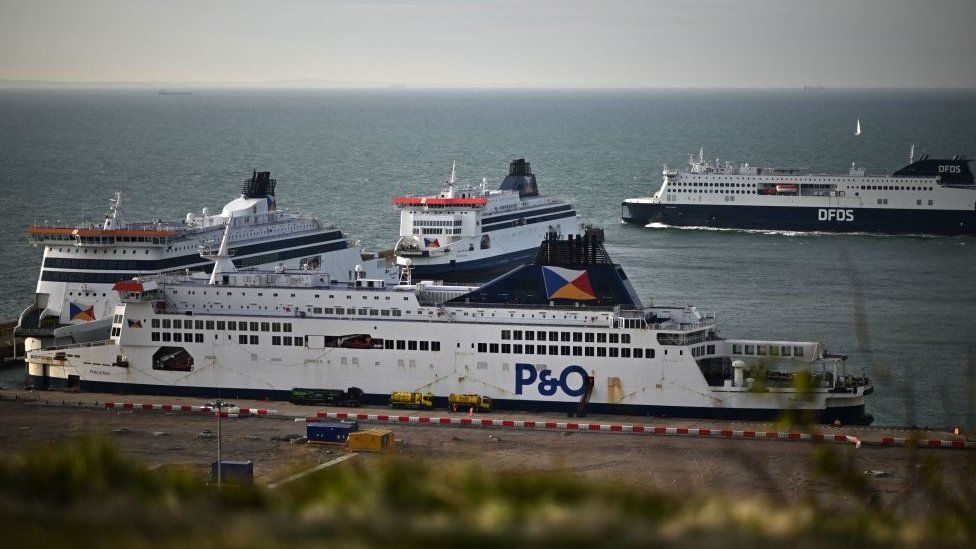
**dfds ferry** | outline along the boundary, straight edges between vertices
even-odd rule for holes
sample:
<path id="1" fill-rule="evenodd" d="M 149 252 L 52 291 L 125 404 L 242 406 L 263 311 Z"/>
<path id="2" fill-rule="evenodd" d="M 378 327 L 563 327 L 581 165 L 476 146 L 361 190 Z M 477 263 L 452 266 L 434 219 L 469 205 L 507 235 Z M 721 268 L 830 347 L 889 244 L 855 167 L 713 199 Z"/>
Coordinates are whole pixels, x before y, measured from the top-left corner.
<path id="1" fill-rule="evenodd" d="M 689 169 L 671 171 L 665 166 L 662 186 L 652 197 L 626 199 L 622 204 L 621 216 L 625 222 L 643 225 L 655 223 L 676 226 L 805 231 L 959 235 L 976 233 L 976 185 L 966 156 L 931 158 L 927 155 L 915 160 L 913 152 L 909 156 L 909 164 L 888 176 L 867 176 L 862 168 L 852 167 L 847 174 L 827 174 L 809 173 L 800 169 L 763 167 L 706 161 L 701 150 L 697 158 L 689 157 Z"/>
<path id="2" fill-rule="evenodd" d="M 873 389 L 868 378 L 847 372 L 844 356 L 827 353 L 820 342 L 729 339 L 720 336 L 714 316 L 700 313 L 694 306 L 643 306 L 622 268 L 611 261 L 601 243 L 593 237 L 560 239 L 551 233 L 539 248 L 535 260 L 476 288 L 421 285 L 393 286 L 363 277 L 348 283 L 309 271 L 254 273 L 236 272 L 224 253 L 219 255 L 211 278 L 165 275 L 116 283 L 122 302 L 115 310 L 109 339 L 99 343 L 29 351 L 27 358 L 29 378 L 34 387 L 202 396 L 287 398 L 294 387 L 362 391 L 366 403 L 387 404 L 393 391 L 430 392 L 441 407 L 452 393 L 486 395 L 499 408 L 681 416 L 769 419 L 786 410 L 801 410 L 826 421 L 866 422 L 865 398 Z"/>
<path id="3" fill-rule="evenodd" d="M 347 238 L 337 227 L 307 215 L 278 210 L 275 190 L 276 182 L 268 172 L 255 172 L 244 183 L 240 196 L 226 204 L 220 213 L 212 214 L 204 207 L 201 214 L 188 213 L 182 222 L 134 222 L 126 219 L 122 192 L 116 193 L 103 224 L 91 226 L 33 226 L 26 229 L 29 244 L 44 248 L 42 264 L 33 303 L 21 313 L 16 335 L 27 338 L 25 344 L 29 349 L 55 337 L 62 341 L 80 341 L 92 336 L 92 332 L 107 332 L 108 324 L 98 321 L 111 317 L 118 295 L 112 290 L 114 283 L 140 275 L 179 270 L 209 270 L 213 264 L 200 256 L 201 248 L 216 247 L 226 227 L 230 229 L 230 252 L 237 267 L 264 267 L 306 268 L 327 271 L 333 278 L 352 280 L 355 265 L 363 265 L 372 276 L 397 278 L 393 267 L 387 273 L 382 261 L 365 261 L 358 250 L 349 246 Z"/>
<path id="4" fill-rule="evenodd" d="M 398 197 L 392 203 L 400 210 L 400 237 L 394 249 L 398 265 L 411 268 L 414 278 L 436 279 L 450 281 L 480 282 L 531 261 L 539 244 L 549 231 L 564 235 L 582 235 L 584 228 L 572 204 L 556 198 L 541 196 L 529 163 L 522 159 L 511 161 L 509 172 L 498 189 L 488 189 L 484 179 L 480 187 L 459 186 L 455 163 L 441 193 L 428 197 Z"/>

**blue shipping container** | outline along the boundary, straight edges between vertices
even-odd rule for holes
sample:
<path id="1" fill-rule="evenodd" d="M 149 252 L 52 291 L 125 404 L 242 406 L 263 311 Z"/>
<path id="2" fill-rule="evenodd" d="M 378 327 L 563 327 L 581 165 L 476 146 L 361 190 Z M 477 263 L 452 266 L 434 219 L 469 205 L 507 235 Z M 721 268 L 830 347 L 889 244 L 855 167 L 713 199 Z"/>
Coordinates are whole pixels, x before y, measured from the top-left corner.
<path id="1" fill-rule="evenodd" d="M 309 423 L 306 427 L 306 437 L 309 442 L 343 443 L 347 442 L 349 434 L 358 430 L 358 424 L 354 422 L 345 422 L 343 423 Z"/>
<path id="2" fill-rule="evenodd" d="M 221 473 L 221 478 L 222 482 L 241 484 L 253 484 L 253 461 L 225 461 L 222 462 Z M 216 482 L 218 477 L 217 472 L 218 462 L 213 460 L 211 471 L 211 481 Z"/>

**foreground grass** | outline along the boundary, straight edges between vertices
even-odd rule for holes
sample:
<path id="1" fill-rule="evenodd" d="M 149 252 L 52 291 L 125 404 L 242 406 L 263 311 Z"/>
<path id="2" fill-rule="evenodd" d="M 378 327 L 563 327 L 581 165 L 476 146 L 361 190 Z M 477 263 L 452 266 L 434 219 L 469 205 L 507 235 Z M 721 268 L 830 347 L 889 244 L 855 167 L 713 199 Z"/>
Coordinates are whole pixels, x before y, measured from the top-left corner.
<path id="1" fill-rule="evenodd" d="M 298 547 L 326 545 L 346 547 L 407 546 L 494 547 L 612 545 L 616 546 L 785 544 L 817 546 L 829 543 L 844 545 L 968 545 L 973 533 L 973 502 L 956 494 L 944 495 L 937 485 L 925 484 L 932 512 L 912 517 L 874 506 L 866 495 L 864 508 L 839 515 L 811 502 L 794 505 L 773 504 L 761 499 L 732 500 L 717 496 L 672 497 L 624 486 L 582 481 L 574 477 L 534 472 L 489 472 L 468 462 L 447 466 L 393 457 L 343 464 L 272 492 L 258 487 L 236 487 L 217 493 L 195 470 L 152 470 L 120 453 L 109 440 L 82 437 L 54 446 L 28 449 L 0 461 L 0 536 L 6 547 L 63 545 L 74 547 Z M 817 459 L 829 462 L 832 470 L 844 471 L 843 456 L 827 454 Z M 853 487 L 855 495 L 867 492 L 862 482 Z"/>

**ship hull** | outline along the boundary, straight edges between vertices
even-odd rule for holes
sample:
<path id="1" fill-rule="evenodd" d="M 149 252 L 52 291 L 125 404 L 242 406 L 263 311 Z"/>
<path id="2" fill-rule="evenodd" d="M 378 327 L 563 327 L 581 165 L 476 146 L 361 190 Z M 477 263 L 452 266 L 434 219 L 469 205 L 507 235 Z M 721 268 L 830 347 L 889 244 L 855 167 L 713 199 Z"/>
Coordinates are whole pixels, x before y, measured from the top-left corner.
<path id="1" fill-rule="evenodd" d="M 629 224 L 646 225 L 652 223 L 684 227 L 706 227 L 736 229 L 850 233 L 855 232 L 895 234 L 976 235 L 976 210 L 932 210 L 865 208 L 832 208 L 785 206 L 731 206 L 642 202 L 623 202 L 621 219 Z"/>
<path id="2" fill-rule="evenodd" d="M 627 404 L 614 404 L 591 402 L 586 407 L 586 413 L 616 415 L 655 417 L 697 418 L 727 420 L 769 421 L 781 418 L 785 413 L 807 413 L 813 421 L 824 423 L 839 421 L 845 424 L 869 424 L 872 417 L 865 413 L 864 402 L 829 407 L 817 410 L 797 410 L 766 408 L 724 408 Z M 61 377 L 28 375 L 28 382 L 32 388 L 40 390 L 64 390 L 129 395 L 144 395 L 234 399 L 274 400 L 285 401 L 290 399 L 291 392 L 287 390 L 221 387 L 164 385 L 106 382 L 81 379 L 74 381 Z M 576 413 L 579 403 L 563 401 L 508 399 L 492 398 L 493 409 L 534 412 Z M 360 400 L 365 405 L 384 406 L 389 404 L 389 393 L 365 393 Z M 448 409 L 447 395 L 437 395 L 434 399 L 435 408 Z"/>

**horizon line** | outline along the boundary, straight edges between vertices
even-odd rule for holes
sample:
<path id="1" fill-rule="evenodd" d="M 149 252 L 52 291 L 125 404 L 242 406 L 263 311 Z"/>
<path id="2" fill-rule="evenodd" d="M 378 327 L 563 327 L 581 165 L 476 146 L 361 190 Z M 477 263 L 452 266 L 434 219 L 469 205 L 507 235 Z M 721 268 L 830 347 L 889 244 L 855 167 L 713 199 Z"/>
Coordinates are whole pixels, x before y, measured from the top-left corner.
<path id="1" fill-rule="evenodd" d="M 299 81 L 233 82 L 182 81 L 77 81 L 10 79 L 0 79 L 0 89 L 102 89 L 106 90 L 129 89 L 164 90 L 175 89 L 183 91 L 192 90 L 344 90 L 352 91 L 359 90 L 441 91 L 458 90 L 474 91 L 478 90 L 491 91 L 639 91 L 664 90 L 800 90 L 812 92 L 838 90 L 932 90 L 961 91 L 976 90 L 976 86 L 905 86 L 850 85 L 828 86 L 817 84 L 791 84 L 760 86 L 738 85 L 678 85 L 610 86 L 510 85 L 501 84 L 475 85 L 451 85 L 447 86 L 369 83 L 364 82 L 332 83 L 309 81 L 306 85 Z"/>

